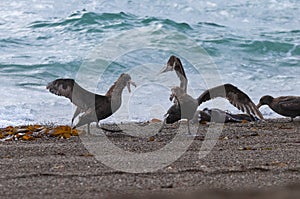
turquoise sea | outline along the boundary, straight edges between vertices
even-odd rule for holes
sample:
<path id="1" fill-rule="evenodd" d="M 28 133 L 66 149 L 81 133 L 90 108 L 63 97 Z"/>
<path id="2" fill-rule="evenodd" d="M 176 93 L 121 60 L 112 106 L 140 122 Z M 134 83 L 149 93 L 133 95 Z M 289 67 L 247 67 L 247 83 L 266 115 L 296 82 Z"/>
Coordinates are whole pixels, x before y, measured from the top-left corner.
<path id="1" fill-rule="evenodd" d="M 119 112 L 102 122 L 142 121 L 157 118 L 162 119 L 165 112 L 171 104 L 168 99 L 171 87 L 180 84 L 174 72 L 158 75 L 159 71 L 166 63 L 170 55 L 174 54 L 182 59 L 189 81 L 189 93 L 196 98 L 207 88 L 223 83 L 232 83 L 248 94 L 256 104 L 262 95 L 269 94 L 274 96 L 287 95 L 300 95 L 300 3 L 296 0 L 267 0 L 263 1 L 219 0 L 200 1 L 180 0 L 167 1 L 159 0 L 155 1 L 79 0 L 40 0 L 1 0 L 0 5 L 0 89 L 1 93 L 0 108 L 0 126 L 40 123 L 70 124 L 74 108 L 68 99 L 51 94 L 45 88 L 48 82 L 61 77 L 75 78 L 82 86 L 97 93 L 104 94 L 122 72 L 129 73 L 138 86 L 129 94 L 127 90 L 123 91 L 124 101 Z M 233 112 L 239 112 L 225 100 L 218 99 L 215 103 L 208 102 L 198 108 L 213 107 L 220 107 Z M 260 109 L 266 118 L 281 117 L 274 113 L 266 106 Z"/>

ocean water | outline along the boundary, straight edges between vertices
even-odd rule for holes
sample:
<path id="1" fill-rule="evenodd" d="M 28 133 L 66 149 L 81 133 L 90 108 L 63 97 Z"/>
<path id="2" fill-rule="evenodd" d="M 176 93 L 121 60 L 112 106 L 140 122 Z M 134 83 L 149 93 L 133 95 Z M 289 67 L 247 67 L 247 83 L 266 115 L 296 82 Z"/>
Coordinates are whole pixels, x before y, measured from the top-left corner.
<path id="1" fill-rule="evenodd" d="M 180 84 L 174 72 L 158 75 L 159 71 L 166 63 L 172 53 L 182 58 L 189 82 L 188 92 L 195 97 L 208 88 L 223 83 L 232 83 L 248 94 L 255 103 L 265 94 L 276 96 L 285 95 L 300 95 L 300 3 L 296 0 L 285 0 L 247 1 L 233 0 L 188 1 L 181 0 L 165 1 L 161 0 L 155 1 L 80 0 L 72 1 L 44 0 L 40 1 L 32 0 L 1 0 L 0 5 L 0 89 L 1 93 L 0 108 L 0 126 L 40 123 L 70 124 L 74 108 L 68 99 L 51 94 L 46 89 L 47 83 L 61 77 L 75 78 L 83 87 L 103 95 L 122 72 L 129 73 L 138 86 L 129 94 L 127 90 L 123 90 L 123 104 L 118 113 L 102 122 L 146 121 L 155 118 L 161 118 L 171 104 L 168 99 L 171 87 Z M 225 100 L 218 99 L 201 105 L 200 109 L 207 107 L 217 107 L 234 112 L 239 112 Z M 266 107 L 260 108 L 266 118 L 281 117 Z"/>

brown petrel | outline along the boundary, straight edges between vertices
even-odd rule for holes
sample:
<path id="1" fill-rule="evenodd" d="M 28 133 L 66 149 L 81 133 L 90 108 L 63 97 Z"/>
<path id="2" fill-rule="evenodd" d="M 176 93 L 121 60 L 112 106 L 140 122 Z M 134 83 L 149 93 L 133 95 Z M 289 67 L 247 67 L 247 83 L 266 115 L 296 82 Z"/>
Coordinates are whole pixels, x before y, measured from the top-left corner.
<path id="1" fill-rule="evenodd" d="M 90 123 L 95 122 L 97 123 L 97 127 L 99 127 L 98 123 L 99 121 L 108 117 L 118 110 L 121 105 L 122 101 L 122 93 L 123 89 L 127 86 L 129 92 L 131 92 L 130 88 L 130 84 L 136 86 L 134 82 L 131 79 L 130 75 L 123 73 L 117 80 L 110 88 L 105 95 L 101 95 L 90 92 L 83 88 L 72 79 L 57 79 L 49 83 L 46 88 L 51 92 L 59 96 L 63 96 L 69 99 L 73 104 L 77 106 L 72 119 L 72 125 L 75 118 L 81 113 L 84 113 L 79 118 L 78 122 L 73 128 L 88 124 L 88 132 L 90 132 Z"/>
<path id="2" fill-rule="evenodd" d="M 300 97 L 298 96 L 283 96 L 275 98 L 269 95 L 267 95 L 262 97 L 261 98 L 257 106 L 257 108 L 259 108 L 263 105 L 267 105 L 275 112 L 283 116 L 290 117 L 292 122 L 294 117 L 300 116 Z"/>

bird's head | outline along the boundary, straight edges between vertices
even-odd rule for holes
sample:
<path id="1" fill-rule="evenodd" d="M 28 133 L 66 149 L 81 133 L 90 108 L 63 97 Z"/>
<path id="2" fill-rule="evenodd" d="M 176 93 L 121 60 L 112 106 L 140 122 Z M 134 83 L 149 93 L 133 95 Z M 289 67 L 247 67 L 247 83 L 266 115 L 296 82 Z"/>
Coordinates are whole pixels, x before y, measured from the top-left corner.
<path id="1" fill-rule="evenodd" d="M 175 66 L 179 64 L 179 61 L 177 57 L 173 55 L 171 55 L 167 63 L 167 65 L 166 65 L 161 69 L 160 73 L 164 73 L 169 71 L 173 71 L 175 68 Z"/>
<path id="2" fill-rule="evenodd" d="M 52 93 L 53 93 L 60 96 L 62 95 L 68 97 L 70 97 L 72 93 L 73 88 L 75 81 L 72 79 L 57 79 L 49 83 L 48 84 L 46 88 L 47 89 Z"/>
<path id="3" fill-rule="evenodd" d="M 262 105 L 268 105 L 272 102 L 274 98 L 271 96 L 267 95 L 262 97 L 261 98 L 258 104 L 257 105 L 258 110 Z"/>
<path id="4" fill-rule="evenodd" d="M 121 75 L 119 79 L 120 84 L 125 87 L 126 86 L 128 90 L 128 92 L 131 92 L 130 85 L 132 85 L 136 87 L 136 86 L 135 82 L 132 81 L 130 75 L 125 73 L 121 74 Z"/>
<path id="5" fill-rule="evenodd" d="M 170 99 L 171 102 L 173 100 L 175 96 L 178 97 L 182 96 L 186 93 L 185 92 L 182 88 L 178 87 L 173 87 L 171 90 L 171 94 L 169 99 Z"/>

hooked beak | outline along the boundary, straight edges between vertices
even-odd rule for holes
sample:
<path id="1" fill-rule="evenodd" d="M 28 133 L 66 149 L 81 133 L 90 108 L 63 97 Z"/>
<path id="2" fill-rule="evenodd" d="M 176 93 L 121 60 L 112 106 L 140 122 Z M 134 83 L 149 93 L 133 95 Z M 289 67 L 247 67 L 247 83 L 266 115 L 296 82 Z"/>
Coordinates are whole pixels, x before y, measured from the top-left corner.
<path id="1" fill-rule="evenodd" d="M 171 101 L 173 101 L 176 96 L 176 92 L 174 87 L 173 89 L 172 87 L 171 92 L 169 99 Z"/>
<path id="2" fill-rule="evenodd" d="M 130 85 L 131 83 L 135 88 L 136 86 L 135 82 L 131 81 L 133 80 L 129 80 L 127 83 L 127 87 L 129 94 L 131 92 Z"/>
<path id="3" fill-rule="evenodd" d="M 46 89 L 50 89 L 54 87 L 54 82 L 52 81 L 53 82 L 49 82 L 46 87 Z"/>
<path id="4" fill-rule="evenodd" d="M 259 109 L 262 105 L 263 104 L 259 103 L 256 105 L 257 109 Z"/>
<path id="5" fill-rule="evenodd" d="M 173 67 L 169 65 L 164 66 L 160 71 L 159 74 L 164 73 L 170 71 L 174 70 L 173 69 Z"/>
<path id="6" fill-rule="evenodd" d="M 173 91 L 170 95 L 169 100 L 172 101 L 173 101 L 175 97 L 175 93 Z"/>
<path id="7" fill-rule="evenodd" d="M 169 98 L 170 101 L 173 101 L 174 97 L 174 95 L 172 93 Z"/>
<path id="8" fill-rule="evenodd" d="M 166 120 L 169 115 L 169 113 L 165 113 L 167 114 L 164 114 L 164 120 Z"/>

